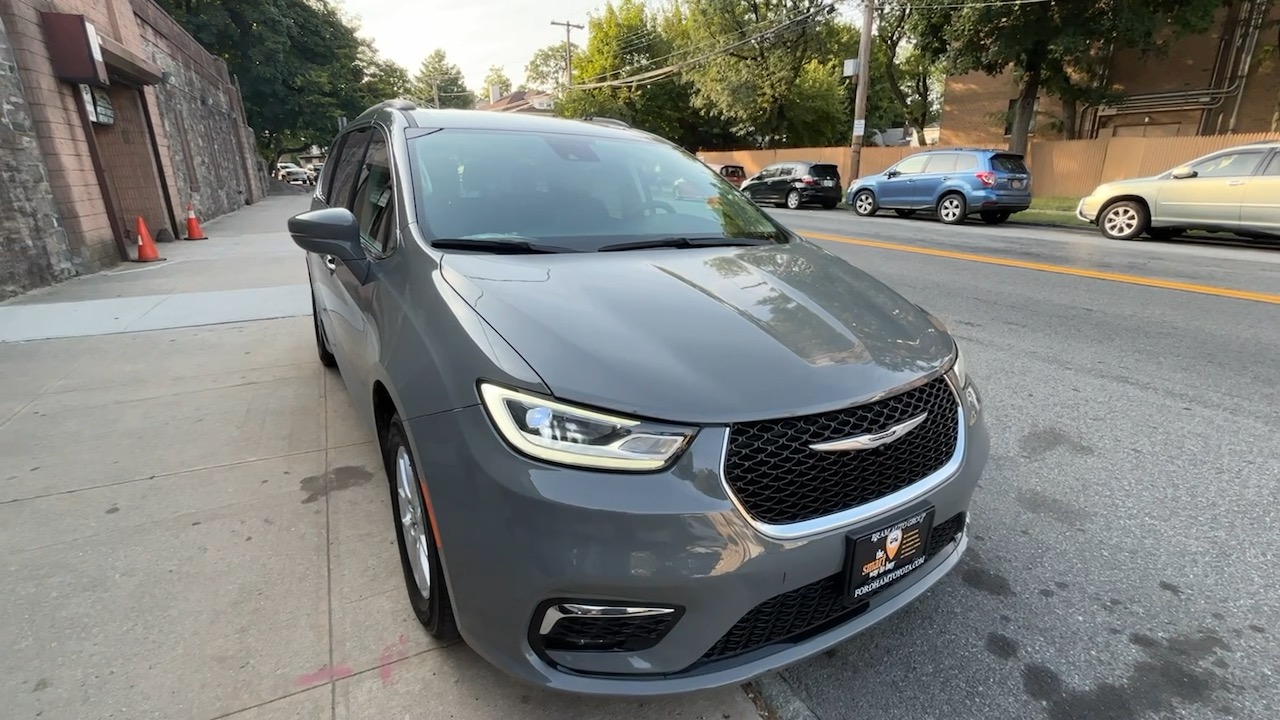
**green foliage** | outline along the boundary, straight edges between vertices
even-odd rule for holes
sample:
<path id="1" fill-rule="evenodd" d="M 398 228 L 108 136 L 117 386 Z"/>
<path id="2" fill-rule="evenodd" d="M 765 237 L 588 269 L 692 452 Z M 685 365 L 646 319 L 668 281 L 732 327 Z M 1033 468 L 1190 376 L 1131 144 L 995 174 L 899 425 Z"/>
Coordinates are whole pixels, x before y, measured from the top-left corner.
<path id="1" fill-rule="evenodd" d="M 389 92 L 403 89 L 404 69 L 378 57 L 370 45 L 359 37 L 355 28 L 329 0 L 157 0 L 205 49 L 226 61 L 230 72 L 238 79 L 249 123 L 258 134 L 259 150 L 272 163 L 283 152 L 312 144 L 327 145 L 337 133 L 339 117 L 353 118 Z"/>
<path id="2" fill-rule="evenodd" d="M 476 95 L 468 89 L 462 73 L 458 66 L 450 63 L 444 50 L 437 48 L 424 59 L 410 84 L 410 96 L 418 103 L 434 107 L 468 109 L 475 107 Z"/>
<path id="3" fill-rule="evenodd" d="M 504 96 L 508 94 L 512 91 L 512 81 L 506 74 L 501 66 L 491 66 L 486 76 L 479 96 L 487 100 L 489 96 L 489 91 L 492 86 L 498 86 L 498 96 Z"/>
<path id="4" fill-rule="evenodd" d="M 556 43 L 540 49 L 534 53 L 525 67 L 525 87 L 548 92 L 561 88 L 564 83 L 565 55 L 565 43 Z M 575 64 L 581 56 L 581 49 L 576 45 L 571 45 Z"/>

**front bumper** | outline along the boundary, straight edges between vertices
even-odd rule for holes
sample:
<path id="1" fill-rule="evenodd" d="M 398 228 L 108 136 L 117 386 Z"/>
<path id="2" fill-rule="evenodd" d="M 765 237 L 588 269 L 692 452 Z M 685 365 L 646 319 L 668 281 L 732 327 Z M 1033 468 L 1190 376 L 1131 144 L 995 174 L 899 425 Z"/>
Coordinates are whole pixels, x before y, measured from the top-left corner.
<path id="1" fill-rule="evenodd" d="M 1096 223 L 1097 216 L 1099 211 L 1099 203 L 1094 200 L 1091 196 L 1086 196 L 1078 202 L 1076 210 L 1076 215 L 1078 219 L 1092 224 Z"/>
<path id="2" fill-rule="evenodd" d="M 989 437 L 979 414 L 972 426 L 963 421 L 958 460 L 944 480 L 908 501 L 852 524 L 789 540 L 766 536 L 741 513 L 719 479 L 726 429 L 704 428 L 675 465 L 662 473 L 629 475 L 553 467 L 524 458 L 509 449 L 493 429 L 484 410 L 477 406 L 411 420 L 408 433 L 426 480 L 440 535 L 440 548 L 461 633 L 474 650 L 508 674 L 542 687 L 578 693 L 623 696 L 665 695 L 740 683 L 803 659 L 846 640 L 911 602 L 954 567 L 968 541 L 963 529 L 972 495 L 988 457 Z M 906 578 L 874 596 L 865 606 L 805 635 L 723 659 L 703 660 L 740 619 L 768 600 L 827 582 L 843 573 L 847 535 L 862 536 L 929 505 L 935 509 L 934 526 L 957 517 L 962 531 Z M 542 634 L 545 611 L 553 602 L 676 609 L 676 622 L 656 644 L 642 649 L 592 652 L 547 649 Z"/>

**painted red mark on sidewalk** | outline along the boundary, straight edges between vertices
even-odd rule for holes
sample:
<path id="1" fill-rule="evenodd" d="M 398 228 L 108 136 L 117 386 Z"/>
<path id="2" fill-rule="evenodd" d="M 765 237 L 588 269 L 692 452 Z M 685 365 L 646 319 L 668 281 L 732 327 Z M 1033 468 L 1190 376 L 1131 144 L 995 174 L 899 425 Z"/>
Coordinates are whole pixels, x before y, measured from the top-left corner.
<path id="1" fill-rule="evenodd" d="M 397 642 L 387 645 L 381 653 L 379 661 L 379 675 L 383 685 L 390 685 L 393 680 L 393 668 L 392 663 L 407 657 L 408 637 L 401 633 Z"/>
<path id="2" fill-rule="evenodd" d="M 352 669 L 346 665 L 339 665 L 332 667 L 325 665 L 315 672 L 302 675 L 297 678 L 295 682 L 298 687 L 303 687 L 330 682 L 337 679 L 348 677 L 354 674 Z"/>

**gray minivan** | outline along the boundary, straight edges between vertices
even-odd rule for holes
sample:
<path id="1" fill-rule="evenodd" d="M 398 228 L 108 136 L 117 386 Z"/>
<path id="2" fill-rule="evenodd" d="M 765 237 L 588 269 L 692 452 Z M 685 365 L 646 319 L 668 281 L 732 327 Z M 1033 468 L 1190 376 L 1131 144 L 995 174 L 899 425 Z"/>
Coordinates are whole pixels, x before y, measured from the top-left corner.
<path id="1" fill-rule="evenodd" d="M 591 694 L 656 695 L 736 684 L 825 650 L 905 607 L 956 566 L 966 545 L 970 500 L 989 453 L 981 402 L 958 347 L 939 320 L 842 259 L 790 232 L 693 156 L 645 132 L 588 122 L 513 114 L 418 109 L 404 100 L 379 104 L 348 125 L 336 142 L 310 211 L 289 220 L 290 235 L 306 251 L 319 360 L 339 368 L 356 408 L 381 443 L 409 603 L 430 635 L 462 638 L 482 656 L 511 675 L 544 687 Z M 662 201 L 651 170 L 659 165 L 700 190 L 699 201 Z M 514 158 L 530 172 L 510 173 Z"/>

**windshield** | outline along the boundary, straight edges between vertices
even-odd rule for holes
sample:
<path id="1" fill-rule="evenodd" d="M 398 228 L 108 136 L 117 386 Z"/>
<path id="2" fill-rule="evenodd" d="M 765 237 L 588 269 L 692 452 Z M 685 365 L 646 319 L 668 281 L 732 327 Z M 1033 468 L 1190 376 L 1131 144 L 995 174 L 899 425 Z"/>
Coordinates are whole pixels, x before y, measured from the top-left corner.
<path id="1" fill-rule="evenodd" d="M 507 237 L 534 244 L 591 252 L 607 246 L 671 238 L 746 238 L 786 243 L 789 234 L 716 172 L 679 149 L 647 139 L 602 138 L 564 134 L 448 129 L 412 139 L 409 144 L 419 223 L 427 239 L 492 240 Z"/>
<path id="2" fill-rule="evenodd" d="M 811 166 L 810 173 L 814 178 L 839 179 L 839 174 L 838 169 L 835 165 L 829 164 L 815 164 Z"/>

